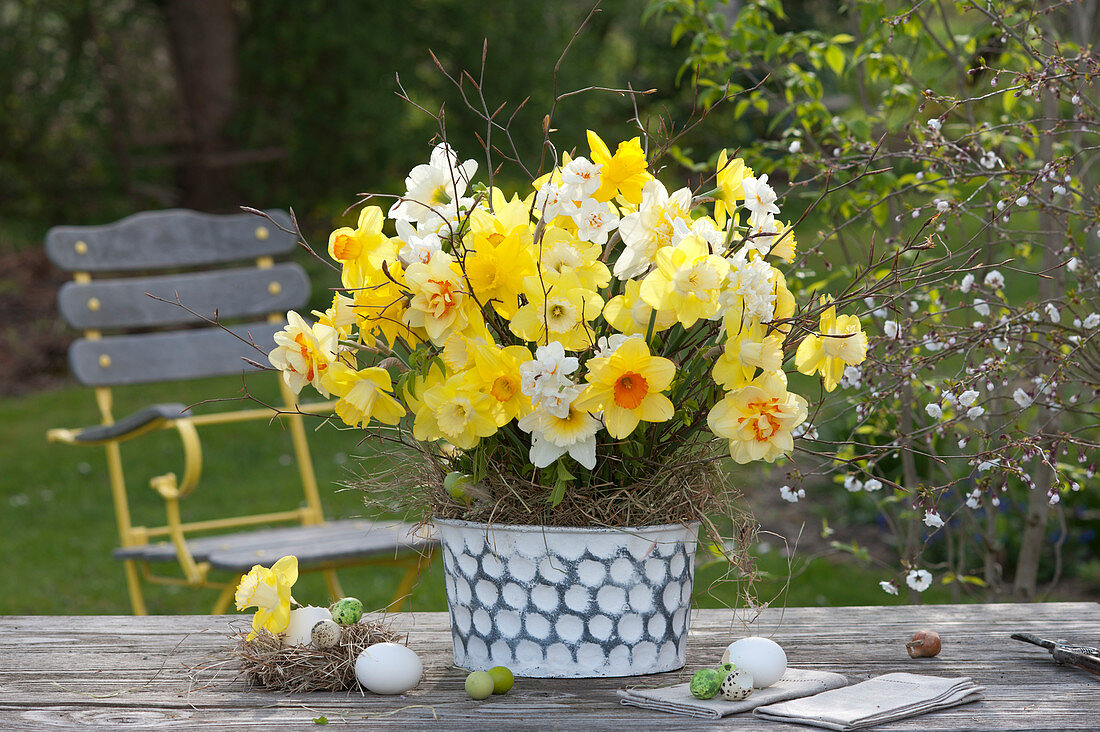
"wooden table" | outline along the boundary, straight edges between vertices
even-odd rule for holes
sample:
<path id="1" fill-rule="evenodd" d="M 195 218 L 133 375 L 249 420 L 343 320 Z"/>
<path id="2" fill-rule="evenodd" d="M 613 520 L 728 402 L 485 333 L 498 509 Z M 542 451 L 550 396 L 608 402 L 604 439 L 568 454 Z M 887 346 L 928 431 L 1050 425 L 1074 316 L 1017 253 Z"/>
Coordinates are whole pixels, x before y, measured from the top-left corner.
<path id="1" fill-rule="evenodd" d="M 887 725 L 887 729 L 982 729 L 991 730 L 1090 729 L 1100 728 L 1100 677 L 1052 663 L 1046 651 L 1008 639 L 1012 631 L 1096 645 L 1100 642 L 1100 605 L 1093 603 L 837 608 L 795 608 L 767 611 L 746 631 L 730 611 L 704 610 L 693 613 L 687 668 L 681 672 L 629 679 L 565 680 L 520 679 L 510 693 L 481 702 L 470 701 L 463 692 L 464 672 L 453 667 L 446 613 L 401 614 L 393 620 L 396 628 L 410 632 L 410 644 L 424 661 L 425 673 L 420 685 L 404 699 L 352 693 L 289 695 L 248 688 L 228 667 L 200 672 L 193 670 L 224 654 L 230 622 L 241 623 L 245 616 L 78 617 L 0 616 L 0 730 L 37 730 L 71 726 L 118 728 L 210 729 L 266 728 L 270 730 L 317 729 L 316 717 L 357 728 L 452 729 L 676 730 L 681 729 L 735 729 L 808 730 L 815 728 L 765 722 L 747 715 L 707 721 L 620 706 L 614 690 L 630 685 L 659 686 L 686 680 L 698 667 L 715 664 L 727 642 L 748 634 L 770 635 L 786 649 L 791 665 L 841 672 L 854 682 L 887 672 L 903 670 L 948 676 L 968 675 L 987 688 L 983 701 Z M 913 631 L 926 627 L 940 631 L 945 650 L 935 659 L 909 660 L 903 647 Z"/>

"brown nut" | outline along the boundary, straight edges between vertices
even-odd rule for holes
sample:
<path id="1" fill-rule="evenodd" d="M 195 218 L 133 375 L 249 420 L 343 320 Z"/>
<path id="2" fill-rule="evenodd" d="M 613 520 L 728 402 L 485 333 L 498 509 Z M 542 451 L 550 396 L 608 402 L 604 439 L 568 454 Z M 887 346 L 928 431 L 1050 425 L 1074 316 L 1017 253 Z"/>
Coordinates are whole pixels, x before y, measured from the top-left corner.
<path id="1" fill-rule="evenodd" d="M 910 658 L 927 657 L 933 657 L 939 654 L 941 647 L 941 639 L 937 632 L 930 630 L 920 630 L 914 634 L 910 642 L 905 645 Z"/>

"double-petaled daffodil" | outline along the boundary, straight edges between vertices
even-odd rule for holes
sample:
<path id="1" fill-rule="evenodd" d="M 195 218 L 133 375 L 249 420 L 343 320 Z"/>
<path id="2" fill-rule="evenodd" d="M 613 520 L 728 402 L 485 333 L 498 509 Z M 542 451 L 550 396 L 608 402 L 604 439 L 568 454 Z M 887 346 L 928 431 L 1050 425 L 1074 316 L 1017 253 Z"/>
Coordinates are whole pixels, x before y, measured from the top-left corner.
<path id="1" fill-rule="evenodd" d="M 404 286 L 404 269 L 399 263 L 392 263 L 387 268 L 389 278 L 383 272 L 372 273 L 371 278 L 365 285 L 352 291 L 353 307 L 357 318 L 360 340 L 369 345 L 374 338 L 382 338 L 392 349 L 401 338 L 413 349 L 427 337 L 423 327 L 414 328 L 405 321 L 408 299 Z"/>
<path id="2" fill-rule="evenodd" d="M 235 592 L 236 609 L 242 611 L 249 607 L 256 607 L 257 611 L 253 617 L 252 628 L 246 639 L 250 641 L 255 638 L 259 630 L 264 629 L 276 634 L 285 631 L 289 622 L 291 601 L 291 589 L 298 576 L 298 562 L 296 556 L 287 556 L 278 560 L 270 569 L 256 564 L 241 580 Z"/>
<path id="3" fill-rule="evenodd" d="M 738 323 L 739 328 L 735 330 L 727 329 L 727 338 L 722 356 L 715 363 L 712 372 L 715 381 L 727 390 L 743 386 L 751 381 L 758 369 L 767 372 L 780 370 L 783 362 L 782 335 L 775 331 L 768 332 L 765 326 L 755 321 L 750 323 Z M 726 323 L 731 324 L 728 317 Z"/>
<path id="4" fill-rule="evenodd" d="M 708 424 L 714 435 L 730 440 L 730 453 L 734 460 L 741 464 L 757 460 L 771 462 L 793 450 L 792 430 L 805 421 L 807 414 L 807 401 L 802 397 L 787 391 L 785 377 L 782 372 L 765 372 L 745 386 L 731 391 L 713 407 L 708 416 Z"/>
<path id="5" fill-rule="evenodd" d="M 356 323 L 357 318 L 354 308 L 354 302 L 352 298 L 337 292 L 333 296 L 332 306 L 324 312 L 313 311 L 313 315 L 317 316 L 317 322 L 334 328 L 337 332 L 339 339 L 343 340 L 349 338 L 352 330 Z M 369 346 L 374 346 L 374 339 L 367 332 L 365 344 Z"/>
<path id="6" fill-rule="evenodd" d="M 749 255 L 751 250 L 743 248 L 726 259 L 730 266 L 728 273 L 728 284 L 722 295 L 726 321 L 732 320 L 732 330 L 740 329 L 738 323 L 742 320 L 756 320 L 767 322 L 778 316 L 776 312 L 778 293 L 778 283 L 782 275 L 761 257 Z"/>
<path id="7" fill-rule="evenodd" d="M 336 358 L 338 345 L 338 334 L 335 328 L 319 323 L 310 326 L 298 313 L 290 310 L 287 314 L 288 325 L 273 336 L 276 346 L 268 356 L 270 364 L 280 370 L 287 385 L 297 395 L 308 382 L 323 395 L 329 395 L 322 384 L 322 377 Z"/>
<path id="8" fill-rule="evenodd" d="M 765 212 L 769 212 L 773 214 L 779 214 L 780 210 L 776 204 L 777 197 L 775 191 L 768 183 L 768 175 L 764 174 L 758 178 L 750 176 L 745 177 L 741 182 L 744 198 L 744 207 L 754 214 L 761 215 Z"/>
<path id="9" fill-rule="evenodd" d="M 405 181 L 406 193 L 388 212 L 392 219 L 408 221 L 435 232 L 448 220 L 458 200 L 464 196 L 467 187 L 477 169 L 477 161 L 469 160 L 459 164 L 457 156 L 447 143 L 439 143 L 432 151 L 429 163 L 418 165 L 411 170 Z"/>
<path id="10" fill-rule="evenodd" d="M 699 319 L 709 318 L 717 314 L 721 305 L 721 295 L 730 267 L 729 262 L 721 256 L 711 254 L 707 242 L 695 235 L 688 235 L 674 247 L 658 250 L 656 257 L 656 268 L 643 280 L 640 292 L 642 299 L 654 309 L 674 311 L 678 320 L 684 328 L 689 328 Z"/>
<path id="11" fill-rule="evenodd" d="M 513 317 L 518 307 L 525 277 L 536 274 L 535 260 L 531 249 L 533 228 L 527 206 L 517 198 L 507 201 L 499 190 L 493 189 L 494 212 L 479 208 L 472 211 L 470 217 L 470 232 L 464 241 L 466 251 L 463 261 L 463 267 L 473 295 L 484 306 L 491 303 L 496 312 L 506 319 Z"/>
<path id="12" fill-rule="evenodd" d="M 518 419 L 532 410 L 531 399 L 522 392 L 520 366 L 525 363 L 531 361 L 531 352 L 524 346 L 508 346 L 504 348 L 484 343 L 474 345 L 474 366 L 470 378 L 484 392 L 490 396 L 493 402 L 493 414 L 499 427 L 514 419 Z"/>
<path id="13" fill-rule="evenodd" d="M 564 271 L 555 276 L 551 271 L 540 277 L 536 276 L 528 277 L 525 284 L 528 303 L 519 309 L 510 324 L 511 331 L 528 342 L 539 343 L 560 342 L 566 350 L 575 351 L 583 350 L 595 342 L 595 333 L 589 322 L 599 316 L 603 309 L 603 300 L 598 293 L 582 286 L 577 275 L 572 272 Z"/>
<path id="14" fill-rule="evenodd" d="M 689 189 L 681 188 L 670 195 L 660 181 L 653 179 L 646 183 L 643 189 L 642 201 L 638 211 L 623 216 L 619 223 L 619 233 L 625 246 L 613 268 L 615 278 L 625 279 L 638 277 L 646 273 L 652 266 L 658 251 L 675 243 L 676 237 L 676 222 L 680 220 L 687 228 L 691 226 L 691 209 L 692 197 Z"/>
<path id="15" fill-rule="evenodd" d="M 405 283 L 412 296 L 404 316 L 404 322 L 414 328 L 423 328 L 432 342 L 437 345 L 442 345 L 451 333 L 462 330 L 468 325 L 466 295 L 462 271 L 450 256 L 441 253 L 432 257 L 430 264 L 412 263 L 405 272 Z"/>
<path id="16" fill-rule="evenodd" d="M 624 293 L 611 298 L 605 306 L 603 317 L 615 330 L 627 335 L 647 335 L 651 317 L 654 323 L 653 332 L 657 333 L 670 328 L 677 320 L 675 311 L 669 310 L 658 310 L 654 318 L 654 310 L 640 297 L 641 280 L 630 279 L 625 282 Z"/>
<path id="17" fill-rule="evenodd" d="M 466 450 L 473 448 L 483 438 L 493 434 L 498 430 L 493 411 L 493 399 L 481 391 L 463 373 L 450 376 L 446 381 L 426 389 L 421 396 L 421 407 L 414 420 L 414 438 L 423 441 L 444 439 L 456 447 Z"/>
<path id="18" fill-rule="evenodd" d="M 717 164 L 717 181 L 718 195 L 714 205 L 714 217 L 719 229 L 724 228 L 728 212 L 735 211 L 736 202 L 745 198 L 743 186 L 744 179 L 753 175 L 752 169 L 746 166 L 744 160 L 740 158 L 729 159 L 724 149 L 720 152 Z"/>
<path id="19" fill-rule="evenodd" d="M 589 412 L 579 409 L 573 404 L 564 405 L 560 416 L 542 408 L 536 409 L 518 421 L 519 428 L 530 433 L 532 441 L 529 458 L 536 467 L 545 468 L 566 453 L 583 466 L 591 470 L 596 466 L 596 444 L 595 435 L 602 425 Z"/>
<path id="20" fill-rule="evenodd" d="M 835 305 L 830 305 L 820 316 L 819 334 L 808 334 L 799 345 L 796 354 L 796 366 L 799 372 L 808 375 L 821 372 L 826 392 L 834 390 L 842 377 L 846 365 L 854 366 L 862 363 L 866 357 L 868 342 L 866 334 L 862 331 L 858 317 L 850 315 L 836 315 Z M 830 302 L 831 298 L 822 298 L 822 304 Z"/>
<path id="21" fill-rule="evenodd" d="M 592 411 L 603 410 L 603 419 L 608 432 L 614 438 L 621 439 L 630 435 L 641 421 L 658 423 L 669 420 L 675 412 L 672 402 L 661 392 L 668 389 L 675 374 L 675 364 L 668 359 L 651 355 L 647 343 L 642 338 L 628 338 L 607 358 L 593 358 L 588 361 L 587 388 L 574 403 L 575 408 Z"/>
<path id="22" fill-rule="evenodd" d="M 647 171 L 647 162 L 638 137 L 619 143 L 613 156 L 607 145 L 595 132 L 588 130 L 587 137 L 590 147 L 592 161 L 602 166 L 600 173 L 600 186 L 592 195 L 597 201 L 608 202 L 618 194 L 627 202 L 637 205 L 642 201 L 642 189 L 652 177 Z"/>
<path id="23" fill-rule="evenodd" d="M 363 209 L 360 213 L 356 230 L 345 226 L 330 233 L 328 249 L 329 255 L 342 265 L 341 279 L 344 286 L 348 288 L 362 287 L 369 270 L 380 270 L 384 261 L 393 261 L 397 254 L 397 245 L 383 233 L 384 216 L 380 208 L 371 206 Z"/>
<path id="24" fill-rule="evenodd" d="M 348 425 L 354 427 L 365 426 L 372 418 L 389 425 L 396 425 L 405 414 L 404 408 L 391 394 L 393 388 L 390 374 L 383 368 L 373 367 L 357 370 L 336 361 L 323 378 L 324 387 L 339 399 L 333 411 Z"/>

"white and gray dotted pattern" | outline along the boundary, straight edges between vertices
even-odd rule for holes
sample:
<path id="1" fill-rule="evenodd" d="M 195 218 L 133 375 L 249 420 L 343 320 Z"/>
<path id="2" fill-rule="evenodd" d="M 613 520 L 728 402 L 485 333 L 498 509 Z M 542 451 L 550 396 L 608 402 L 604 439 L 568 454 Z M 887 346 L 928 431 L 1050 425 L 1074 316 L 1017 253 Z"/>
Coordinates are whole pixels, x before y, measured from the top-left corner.
<path id="1" fill-rule="evenodd" d="M 508 666 L 516 676 L 539 677 L 631 676 L 679 669 L 684 665 L 698 524 L 622 529 L 497 526 L 437 519 L 435 525 L 441 540 L 456 665 L 479 671 L 498 665 Z"/>

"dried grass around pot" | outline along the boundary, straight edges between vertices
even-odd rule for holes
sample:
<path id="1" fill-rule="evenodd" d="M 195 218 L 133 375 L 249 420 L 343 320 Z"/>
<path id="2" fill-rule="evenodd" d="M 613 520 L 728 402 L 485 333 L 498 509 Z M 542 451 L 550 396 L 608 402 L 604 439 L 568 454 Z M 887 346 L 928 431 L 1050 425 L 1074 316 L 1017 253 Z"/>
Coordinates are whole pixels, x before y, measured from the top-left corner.
<path id="1" fill-rule="evenodd" d="M 311 646 L 284 647 L 279 637 L 265 630 L 260 630 L 252 641 L 246 640 L 246 631 L 241 631 L 230 637 L 234 641 L 232 653 L 239 661 L 240 674 L 244 676 L 250 685 L 257 685 L 273 690 L 291 692 L 338 691 L 356 688 L 355 663 L 358 655 L 369 646 L 382 642 L 397 642 L 405 637 L 377 622 L 362 622 L 342 628 L 340 643 L 330 649 L 318 649 Z"/>

